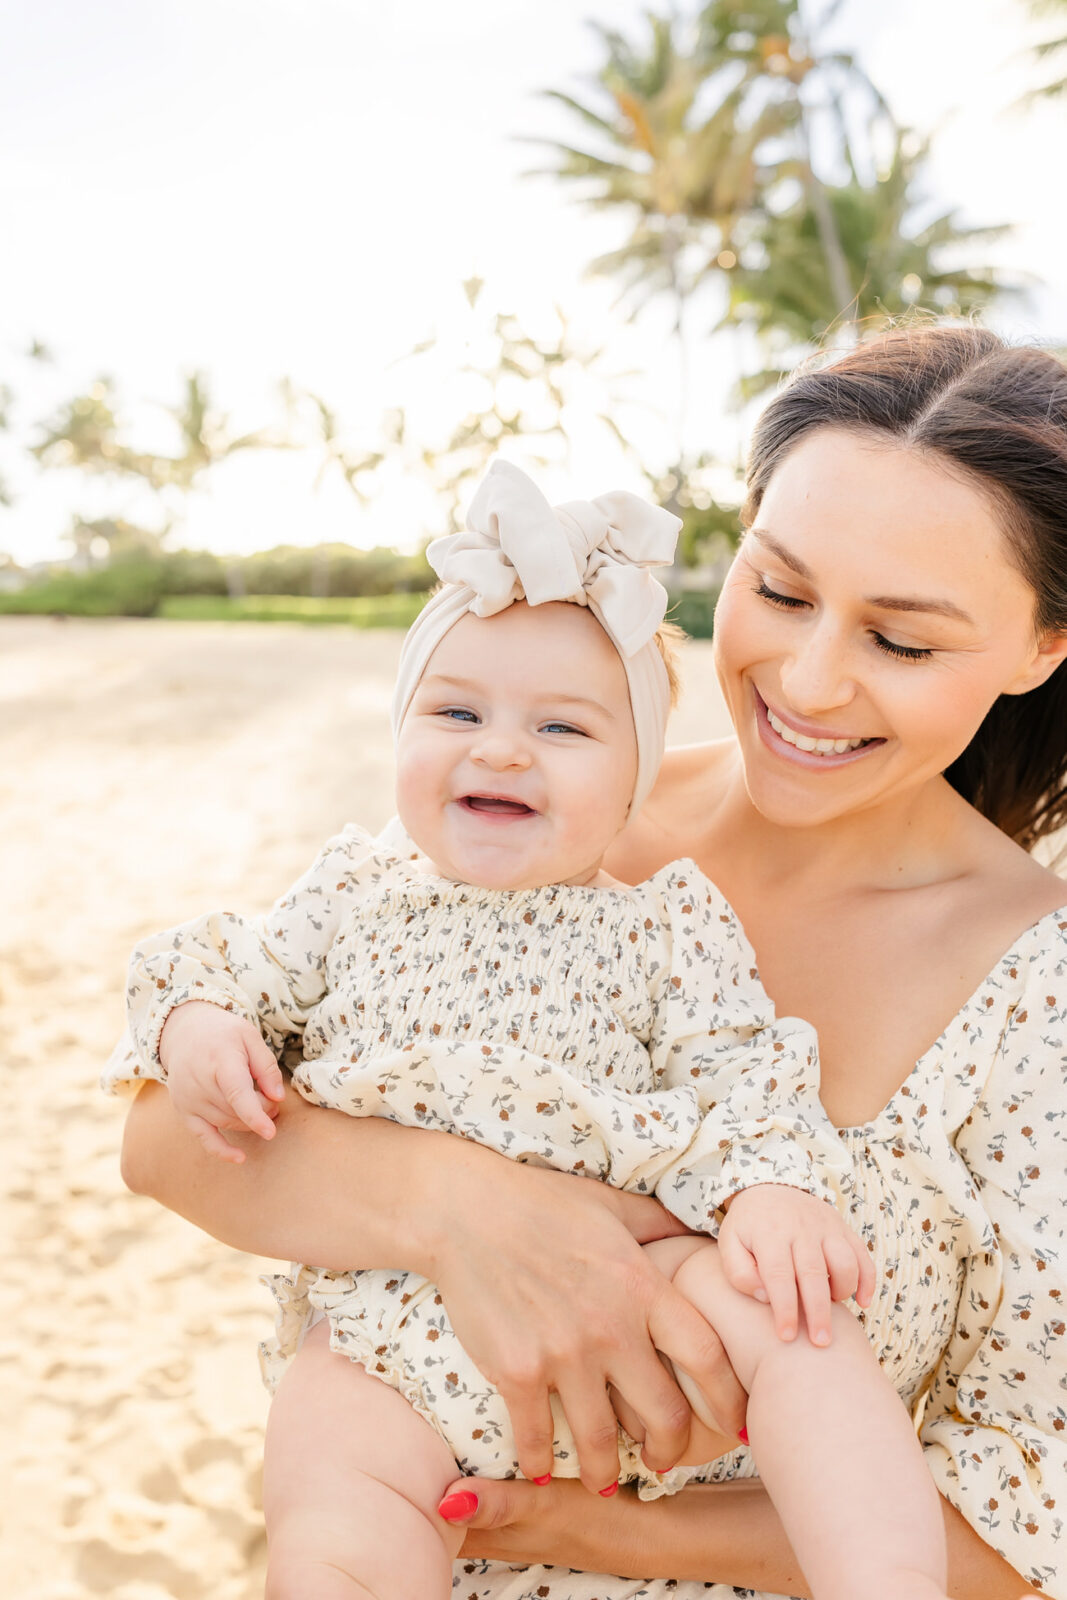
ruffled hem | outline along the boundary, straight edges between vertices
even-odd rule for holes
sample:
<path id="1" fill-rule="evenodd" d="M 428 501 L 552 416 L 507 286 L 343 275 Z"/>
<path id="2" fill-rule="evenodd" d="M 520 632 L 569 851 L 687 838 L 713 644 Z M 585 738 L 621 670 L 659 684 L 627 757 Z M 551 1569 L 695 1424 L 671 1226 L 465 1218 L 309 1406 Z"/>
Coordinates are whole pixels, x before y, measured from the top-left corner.
<path id="1" fill-rule="evenodd" d="M 459 1469 L 469 1474 L 508 1477 L 520 1475 L 517 1466 L 501 1473 L 498 1462 L 481 1462 L 459 1452 L 417 1378 L 406 1368 L 395 1340 L 373 1343 L 367 1324 L 370 1308 L 364 1306 L 357 1278 L 350 1274 L 334 1274 L 296 1264 L 286 1273 L 262 1277 L 278 1307 L 274 1338 L 258 1346 L 262 1376 L 272 1395 L 311 1326 L 321 1318 L 329 1322 L 330 1349 L 361 1366 L 372 1377 L 386 1382 L 431 1426 L 457 1460 Z M 640 1458 L 640 1445 L 619 1428 L 619 1481 L 636 1487 L 641 1500 L 653 1500 L 676 1493 L 708 1468 L 683 1466 L 666 1473 L 651 1472 Z M 577 1457 L 566 1421 L 553 1398 L 556 1427 L 554 1477 L 574 1478 L 579 1475 Z"/>

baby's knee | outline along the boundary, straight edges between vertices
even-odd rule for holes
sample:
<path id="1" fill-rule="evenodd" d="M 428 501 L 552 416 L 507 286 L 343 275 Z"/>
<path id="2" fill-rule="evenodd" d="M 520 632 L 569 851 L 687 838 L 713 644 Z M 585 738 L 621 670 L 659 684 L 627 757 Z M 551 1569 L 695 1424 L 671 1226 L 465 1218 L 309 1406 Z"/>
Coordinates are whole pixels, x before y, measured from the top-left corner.
<path id="1" fill-rule="evenodd" d="M 718 1257 L 717 1247 L 709 1238 L 687 1235 L 650 1241 L 642 1247 L 647 1257 L 664 1276 L 675 1282 L 689 1261 L 698 1256 Z"/>

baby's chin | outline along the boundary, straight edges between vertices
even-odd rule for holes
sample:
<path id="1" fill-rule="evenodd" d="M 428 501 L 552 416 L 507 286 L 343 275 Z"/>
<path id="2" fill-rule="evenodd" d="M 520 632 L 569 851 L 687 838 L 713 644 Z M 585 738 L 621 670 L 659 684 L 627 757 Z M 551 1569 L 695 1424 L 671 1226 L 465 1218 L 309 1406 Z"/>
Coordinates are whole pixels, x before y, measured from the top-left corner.
<path id="1" fill-rule="evenodd" d="M 576 866 L 574 862 L 522 861 L 504 847 L 492 847 L 476 852 L 443 852 L 427 858 L 428 870 L 445 879 L 494 891 L 509 892 L 529 891 L 548 886 L 571 885 L 599 886 L 601 881 L 609 882 L 598 863 Z"/>

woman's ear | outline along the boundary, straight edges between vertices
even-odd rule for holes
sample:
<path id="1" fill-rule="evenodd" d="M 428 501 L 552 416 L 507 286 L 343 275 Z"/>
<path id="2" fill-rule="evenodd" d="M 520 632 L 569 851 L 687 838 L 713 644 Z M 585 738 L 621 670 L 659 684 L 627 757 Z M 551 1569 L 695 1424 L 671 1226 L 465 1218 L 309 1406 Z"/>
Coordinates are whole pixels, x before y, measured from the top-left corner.
<path id="1" fill-rule="evenodd" d="M 1047 681 L 1067 657 L 1067 632 L 1056 632 L 1047 633 L 1040 642 L 1028 666 L 1022 670 L 1016 680 L 1001 692 L 1017 695 L 1026 693 L 1040 686 Z"/>

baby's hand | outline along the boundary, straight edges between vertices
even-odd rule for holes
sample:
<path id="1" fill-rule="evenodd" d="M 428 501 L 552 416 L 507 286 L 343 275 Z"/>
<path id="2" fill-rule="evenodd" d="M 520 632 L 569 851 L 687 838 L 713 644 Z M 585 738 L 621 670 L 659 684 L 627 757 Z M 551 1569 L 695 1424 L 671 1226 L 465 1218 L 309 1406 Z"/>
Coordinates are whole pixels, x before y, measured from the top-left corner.
<path id="1" fill-rule="evenodd" d="M 792 1341 L 798 1330 L 798 1290 L 810 1340 L 815 1345 L 830 1344 L 830 1303 L 854 1296 L 861 1307 L 869 1306 L 875 1286 L 874 1264 L 863 1242 L 830 1204 L 798 1189 L 776 1184 L 761 1184 L 732 1196 L 718 1239 L 721 1264 L 732 1287 L 770 1305 L 779 1338 Z"/>
<path id="2" fill-rule="evenodd" d="M 244 1162 L 244 1152 L 223 1137 L 223 1130 L 253 1131 L 268 1140 L 276 1133 L 273 1121 L 285 1092 L 278 1062 L 255 1026 L 248 1020 L 208 1002 L 191 1001 L 172 1009 L 161 1032 L 159 1054 L 166 1073 L 171 1099 L 186 1125 L 209 1151 L 232 1163 Z"/>

